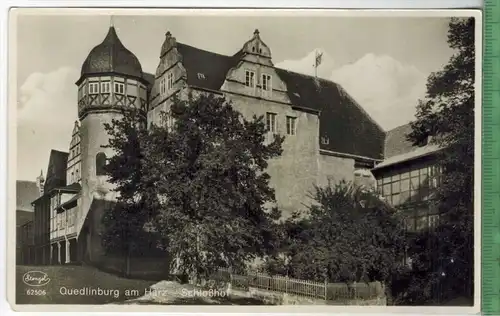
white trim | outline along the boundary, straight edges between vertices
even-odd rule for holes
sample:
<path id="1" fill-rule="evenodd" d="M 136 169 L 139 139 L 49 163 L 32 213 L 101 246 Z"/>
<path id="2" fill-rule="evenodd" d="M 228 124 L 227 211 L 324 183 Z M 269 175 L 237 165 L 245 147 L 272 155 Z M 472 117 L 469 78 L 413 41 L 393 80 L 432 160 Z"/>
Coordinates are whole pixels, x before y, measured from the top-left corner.
<path id="1" fill-rule="evenodd" d="M 384 160 L 380 159 L 377 159 L 364 156 L 355 155 L 346 153 L 342 153 L 328 150 L 322 149 L 320 149 L 320 154 L 330 154 L 338 156 L 352 158 L 356 158 L 368 160 L 375 162 L 381 162 Z"/>

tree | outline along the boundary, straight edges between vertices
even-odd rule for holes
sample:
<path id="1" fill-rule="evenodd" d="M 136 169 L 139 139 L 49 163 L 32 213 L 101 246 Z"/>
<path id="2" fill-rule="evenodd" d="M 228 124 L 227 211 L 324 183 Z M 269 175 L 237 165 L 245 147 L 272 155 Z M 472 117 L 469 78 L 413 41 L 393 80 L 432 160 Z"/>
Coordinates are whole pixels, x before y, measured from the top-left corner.
<path id="1" fill-rule="evenodd" d="M 311 206 L 307 217 L 300 217 L 296 215 L 284 223 L 284 229 L 287 233 L 286 243 L 282 245 L 287 254 L 289 261 L 288 272 L 292 277 L 322 281 L 327 277 L 329 282 L 369 282 L 374 281 L 389 282 L 393 274 L 401 268 L 405 244 L 405 240 L 399 214 L 372 192 L 359 189 L 348 183 L 343 181 L 335 185 L 331 184 L 323 188 L 316 187 L 313 196 L 316 203 Z"/>
<path id="2" fill-rule="evenodd" d="M 128 260 L 131 255 L 141 255 L 146 250 L 154 250 L 158 240 L 154 233 L 148 230 L 148 226 L 157 213 L 158 209 L 158 204 L 153 190 L 155 184 L 144 177 L 144 147 L 148 135 L 145 126 L 145 117 L 143 111 L 132 109 L 123 110 L 118 119 L 113 119 L 111 123 L 105 123 L 105 129 L 109 136 L 109 143 L 102 147 L 114 149 L 115 155 L 109 158 L 104 169 L 111 183 L 115 185 L 114 190 L 119 193 L 116 203 L 113 207 L 105 210 L 102 219 L 104 230 L 102 241 L 105 250 L 109 253 L 125 256 Z"/>
<path id="3" fill-rule="evenodd" d="M 163 113 L 167 125 L 152 126 L 144 144 L 143 173 L 145 183 L 152 183 L 159 202 L 159 212 L 155 219 L 155 227 L 165 241 L 167 252 L 181 264 L 177 267 L 182 272 L 198 278 L 204 278 L 220 267 L 241 268 L 249 261 L 275 249 L 274 221 L 281 216 L 276 209 L 268 211 L 265 206 L 275 202 L 274 190 L 268 185 L 270 177 L 265 171 L 268 165 L 267 160 L 280 156 L 283 137 L 275 136 L 272 142 L 266 143 L 267 131 L 262 117 L 255 117 L 250 121 L 244 118 L 225 98 L 207 94 L 191 95 L 185 100 L 173 99 L 170 113 Z"/>
<path id="4" fill-rule="evenodd" d="M 438 155 L 438 163 L 442 168 L 442 181 L 434 202 L 441 214 L 441 224 L 433 234 L 418 237 L 429 242 L 433 240 L 434 247 L 426 249 L 429 253 L 416 252 L 415 257 L 417 263 L 423 257 L 434 263 L 429 266 L 426 283 L 439 283 L 442 289 L 463 289 L 464 280 L 470 281 L 467 294 L 472 299 L 472 287 L 474 259 L 473 252 L 474 245 L 473 234 L 474 198 L 474 120 L 475 86 L 475 57 L 474 18 L 452 18 L 449 24 L 448 43 L 455 53 L 441 71 L 431 74 L 428 79 L 426 99 L 418 103 L 416 121 L 412 123 L 412 131 L 408 138 L 417 144 L 429 136 L 433 136 L 432 140 L 443 148 Z"/>

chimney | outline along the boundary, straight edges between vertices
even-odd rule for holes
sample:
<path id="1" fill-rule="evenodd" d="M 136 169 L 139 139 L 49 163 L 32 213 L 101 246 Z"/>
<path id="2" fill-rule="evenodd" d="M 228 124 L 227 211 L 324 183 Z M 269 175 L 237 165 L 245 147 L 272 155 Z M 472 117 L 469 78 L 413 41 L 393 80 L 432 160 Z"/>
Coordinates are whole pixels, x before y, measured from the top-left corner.
<path id="1" fill-rule="evenodd" d="M 39 190 L 39 193 L 41 197 L 44 193 L 44 188 L 45 180 L 43 174 L 43 170 L 41 170 L 40 174 L 41 175 L 36 178 L 36 184 Z"/>

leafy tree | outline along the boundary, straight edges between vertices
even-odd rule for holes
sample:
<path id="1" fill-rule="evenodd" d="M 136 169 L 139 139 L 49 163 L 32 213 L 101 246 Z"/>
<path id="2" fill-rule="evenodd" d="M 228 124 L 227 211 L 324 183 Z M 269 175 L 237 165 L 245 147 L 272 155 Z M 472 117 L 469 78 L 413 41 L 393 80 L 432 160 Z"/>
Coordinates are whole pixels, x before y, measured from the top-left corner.
<path id="1" fill-rule="evenodd" d="M 274 191 L 269 185 L 270 176 L 265 172 L 268 160 L 281 155 L 283 138 L 277 135 L 272 142 L 266 142 L 267 131 L 262 117 L 255 117 L 250 121 L 244 118 L 225 98 L 207 94 L 191 95 L 185 101 L 174 97 L 170 113 L 164 113 L 164 120 L 170 124 L 159 126 L 152 126 L 144 144 L 143 173 L 145 183 L 154 183 L 155 193 L 159 200 L 159 212 L 155 219 L 155 227 L 165 241 L 166 249 L 179 265 L 180 272 L 203 279 L 219 267 L 242 268 L 248 261 L 272 251 L 275 247 L 274 222 L 280 215 L 277 210 L 267 211 L 266 207 L 275 201 Z"/>
<path id="2" fill-rule="evenodd" d="M 401 266 L 405 244 L 405 240 L 399 214 L 372 192 L 362 190 L 344 181 L 335 185 L 331 184 L 324 188 L 316 187 L 313 197 L 317 203 L 312 205 L 307 216 L 301 218 L 297 214 L 283 224 L 287 237 L 282 246 L 288 257 L 288 274 L 297 278 L 323 281 L 326 277 L 329 282 L 369 282 L 373 281 L 390 282 L 391 277 Z"/>
<path id="3" fill-rule="evenodd" d="M 142 111 L 131 109 L 123 110 L 118 120 L 114 118 L 111 123 L 105 123 L 105 129 L 110 138 L 108 144 L 102 147 L 114 149 L 115 155 L 108 158 L 105 170 L 111 183 L 115 185 L 115 191 L 119 193 L 116 204 L 111 208 L 107 209 L 103 215 L 102 219 L 104 230 L 102 241 L 104 248 L 107 252 L 126 256 L 143 254 L 143 250 L 156 250 L 158 238 L 148 229 L 148 225 L 155 216 L 158 209 L 158 203 L 152 190 L 154 183 L 144 178 L 144 145 L 148 136 L 145 127 L 145 117 Z"/>
<path id="4" fill-rule="evenodd" d="M 417 119 L 412 124 L 412 132 L 409 137 L 416 145 L 429 136 L 433 136 L 432 141 L 443 148 L 438 155 L 438 163 L 442 168 L 442 183 L 437 192 L 434 203 L 441 213 L 441 224 L 435 232 L 418 237 L 414 244 L 425 244 L 433 246 L 415 252 L 414 259 L 415 265 L 426 266 L 427 272 L 425 279 L 427 289 L 438 286 L 449 291 L 461 292 L 472 298 L 473 262 L 473 252 L 474 242 L 473 238 L 474 164 L 474 131 L 475 73 L 474 18 L 452 18 L 449 24 L 448 43 L 456 52 L 442 70 L 432 74 L 428 78 L 426 99 L 420 102 L 417 108 Z M 468 283 L 468 292 L 464 293 L 464 281 Z M 432 296 L 431 290 L 421 296 Z M 422 280 L 414 281 L 420 284 L 415 288 L 421 287 Z"/>

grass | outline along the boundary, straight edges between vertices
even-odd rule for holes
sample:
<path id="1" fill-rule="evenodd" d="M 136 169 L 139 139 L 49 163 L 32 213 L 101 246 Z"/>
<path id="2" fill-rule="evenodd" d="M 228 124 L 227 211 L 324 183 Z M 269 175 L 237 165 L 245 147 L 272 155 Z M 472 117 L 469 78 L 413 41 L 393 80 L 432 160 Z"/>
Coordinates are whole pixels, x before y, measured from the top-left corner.
<path id="1" fill-rule="evenodd" d="M 16 304 L 103 304 L 120 302 L 140 296 L 144 294 L 145 290 L 156 282 L 150 281 L 124 278 L 111 274 L 103 272 L 95 268 L 87 266 L 16 266 Z M 38 287 L 33 287 L 26 285 L 23 281 L 23 275 L 29 271 L 41 271 L 46 273 L 51 281 L 46 285 Z M 63 295 L 60 291 L 83 288 L 92 289 L 112 290 L 113 292 L 108 295 Z M 139 291 L 131 294 L 131 290 Z"/>

